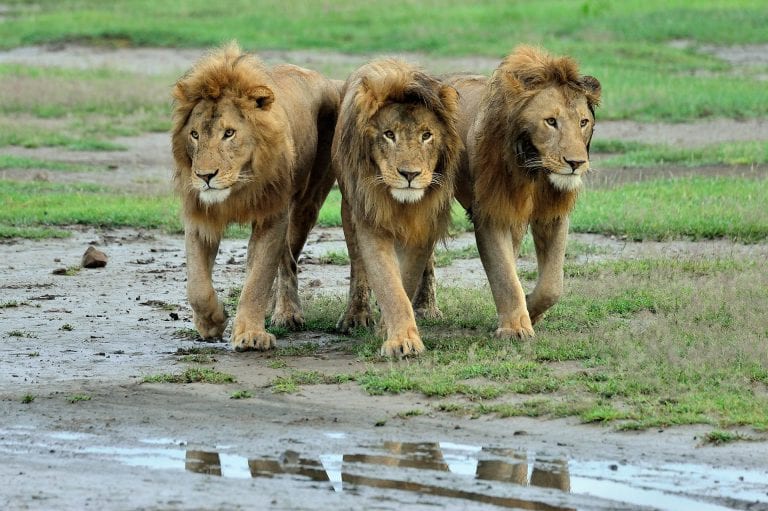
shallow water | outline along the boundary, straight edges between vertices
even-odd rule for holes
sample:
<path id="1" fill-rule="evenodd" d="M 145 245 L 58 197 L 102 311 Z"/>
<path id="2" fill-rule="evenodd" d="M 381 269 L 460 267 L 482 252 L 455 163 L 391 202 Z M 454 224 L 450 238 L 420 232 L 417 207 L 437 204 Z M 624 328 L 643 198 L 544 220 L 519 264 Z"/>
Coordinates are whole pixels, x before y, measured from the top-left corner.
<path id="1" fill-rule="evenodd" d="M 441 496 L 467 503 L 472 501 L 515 509 L 552 510 L 586 509 L 582 506 L 555 505 L 546 497 L 554 492 L 594 497 L 621 505 L 649 506 L 656 509 L 680 511 L 709 511 L 732 509 L 768 509 L 768 470 L 761 471 L 683 463 L 651 464 L 630 464 L 608 459 L 570 459 L 554 458 L 540 452 L 437 441 L 424 443 L 390 442 L 374 445 L 351 445 L 342 452 L 328 452 L 321 448 L 310 454 L 287 450 L 276 456 L 250 457 L 234 452 L 224 444 L 206 450 L 187 448 L 187 441 L 170 438 L 139 439 L 135 445 L 115 446 L 99 435 L 63 431 L 34 433 L 24 428 L 0 429 L 0 452 L 20 452 L 33 446 L 64 454 L 88 457 L 152 471 L 162 470 L 185 471 L 235 480 L 240 479 L 284 477 L 292 478 L 296 484 L 312 484 L 320 492 L 345 492 L 360 486 Z M 337 442 L 345 438 L 344 432 L 330 432 L 324 436 Z"/>

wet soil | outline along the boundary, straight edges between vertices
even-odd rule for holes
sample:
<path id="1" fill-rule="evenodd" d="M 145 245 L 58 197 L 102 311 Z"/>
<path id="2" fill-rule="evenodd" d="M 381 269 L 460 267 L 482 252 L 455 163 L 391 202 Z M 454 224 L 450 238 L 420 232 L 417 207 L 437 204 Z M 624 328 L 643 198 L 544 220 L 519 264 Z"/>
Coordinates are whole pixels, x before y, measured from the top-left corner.
<path id="1" fill-rule="evenodd" d="M 0 243 L 0 445 L 1 509 L 327 509 L 582 509 L 768 509 L 768 442 L 754 431 L 743 432 L 760 440 L 713 446 L 701 443 L 709 425 L 623 433 L 602 426 L 579 424 L 575 419 L 547 420 L 485 416 L 475 419 L 434 411 L 439 400 L 412 394 L 367 396 L 356 383 L 305 386 L 297 394 L 274 394 L 268 383 L 291 369 L 329 373 L 362 371 L 371 363 L 355 359 L 346 348 L 354 338 L 310 332 L 291 333 L 278 339 L 279 346 L 321 345 L 312 356 L 287 357 L 288 369 L 277 366 L 273 353 L 233 353 L 225 343 L 202 343 L 188 338 L 192 315 L 185 297 L 183 238 L 152 231 L 74 229 L 69 239 L 36 241 L 18 240 Z M 0 153 L 102 165 L 111 169 L 100 172 L 3 171 L 1 177 L 93 182 L 139 191 L 167 191 L 171 165 L 167 134 L 150 134 L 117 141 L 127 147 L 126 151 L 90 153 L 45 149 L 2 148 Z M 115 65 L 137 72 L 164 72 L 170 67 L 184 68 L 201 52 L 190 50 L 114 50 L 65 47 L 0 51 L 0 62 L 15 58 L 53 65 Z M 739 245 L 727 241 L 640 243 L 589 235 L 574 235 L 571 239 L 602 246 L 598 257 L 619 258 L 682 253 L 716 257 L 745 253 L 757 258 L 768 258 L 768 245 Z M 318 255 L 344 247 L 341 229 L 314 229 L 301 264 L 300 287 L 305 297 L 322 292 L 343 299 L 348 281 L 348 267 L 316 264 Z M 213 368 L 236 376 L 237 384 L 142 384 L 144 376 L 185 370 L 177 351 L 202 347 L 215 348 Z M 241 284 L 245 261 L 245 241 L 225 240 L 216 263 L 215 282 L 219 294 Z M 698 143 L 706 126 L 642 127 L 610 124 L 599 132 L 616 131 L 611 137 L 632 139 L 645 130 L 663 139 L 665 129 L 675 130 L 682 143 Z M 480 261 L 472 258 L 438 269 L 438 280 L 464 286 L 486 286 Z M 365 57 L 297 52 L 278 52 L 267 57 L 312 65 L 334 59 L 353 67 Z M 109 256 L 107 267 L 54 276 L 52 270 L 77 266 L 86 247 L 93 244 Z M 482 59 L 468 59 L 457 64 L 480 72 L 496 65 Z M 251 399 L 230 400 L 231 393 L 244 388 L 254 395 Z M 746 130 L 765 140 L 765 123 L 759 122 Z M 470 233 L 449 242 L 456 246 L 474 243 Z M 651 172 L 678 174 L 684 169 L 659 169 Z M 424 415 L 407 416 L 412 409 L 428 410 Z M 746 172 L 722 168 L 712 172 Z"/>

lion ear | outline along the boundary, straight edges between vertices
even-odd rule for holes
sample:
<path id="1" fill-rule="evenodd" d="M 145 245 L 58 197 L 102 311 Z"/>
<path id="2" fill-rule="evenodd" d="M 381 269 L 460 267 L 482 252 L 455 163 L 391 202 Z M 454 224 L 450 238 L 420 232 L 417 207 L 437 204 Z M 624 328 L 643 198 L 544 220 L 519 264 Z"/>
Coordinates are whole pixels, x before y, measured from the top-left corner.
<path id="1" fill-rule="evenodd" d="M 366 114 L 366 116 L 371 117 L 376 112 L 380 105 L 380 100 L 377 94 L 377 91 L 367 76 L 364 76 L 361 81 L 359 91 L 355 99 L 356 105 L 360 111 Z"/>
<path id="2" fill-rule="evenodd" d="M 264 110 L 269 110 L 274 101 L 275 97 L 273 91 L 269 87 L 263 86 L 257 86 L 250 90 L 247 95 L 249 99 L 255 102 L 257 108 Z"/>
<path id="3" fill-rule="evenodd" d="M 448 85 L 444 85 L 440 87 L 439 95 L 441 102 L 448 111 L 455 114 L 458 110 L 459 106 L 459 95 L 457 91 L 454 87 Z"/>
<path id="4" fill-rule="evenodd" d="M 592 76 L 586 75 L 581 77 L 579 83 L 590 96 L 592 96 L 594 103 L 598 103 L 600 99 L 601 93 L 601 85 L 598 79 Z"/>

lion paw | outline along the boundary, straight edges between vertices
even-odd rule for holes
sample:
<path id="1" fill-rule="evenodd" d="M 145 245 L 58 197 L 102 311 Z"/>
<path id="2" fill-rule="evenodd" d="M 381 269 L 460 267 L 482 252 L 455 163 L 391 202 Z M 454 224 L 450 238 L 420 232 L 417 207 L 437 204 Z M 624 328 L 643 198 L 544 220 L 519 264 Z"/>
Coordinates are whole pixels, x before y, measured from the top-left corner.
<path id="1" fill-rule="evenodd" d="M 424 351 L 425 347 L 418 334 L 414 332 L 408 332 L 406 334 L 387 339 L 381 346 L 381 355 L 387 357 L 402 357 L 412 355 L 418 355 Z"/>
<path id="2" fill-rule="evenodd" d="M 270 322 L 271 326 L 286 328 L 290 330 L 299 330 L 303 328 L 305 324 L 304 318 L 301 310 L 286 310 L 282 311 L 276 311 L 272 314 Z"/>
<path id="3" fill-rule="evenodd" d="M 265 351 L 274 348 L 276 344 L 276 339 L 274 335 L 262 330 L 239 328 L 236 326 L 231 339 L 232 346 L 234 350 L 239 352 L 255 350 L 258 351 Z"/>
<path id="4" fill-rule="evenodd" d="M 497 328 L 495 335 L 497 339 L 532 339 L 535 335 L 530 319 L 526 323 L 522 322 L 517 325 Z"/>
<path id="5" fill-rule="evenodd" d="M 336 327 L 339 332 L 348 333 L 358 328 L 367 328 L 373 325 L 373 320 L 370 308 L 366 307 L 360 307 L 359 309 L 355 310 L 348 308 L 346 312 L 341 316 L 337 323 Z"/>
<path id="6" fill-rule="evenodd" d="M 443 314 L 440 309 L 436 306 L 425 306 L 414 309 L 414 313 L 416 317 L 420 319 L 431 320 L 438 320 L 443 318 Z"/>
<path id="7" fill-rule="evenodd" d="M 219 304 L 216 311 L 210 314 L 199 314 L 193 311 L 193 319 L 195 327 L 200 335 L 204 339 L 221 338 L 226 328 L 228 318 L 223 306 Z"/>

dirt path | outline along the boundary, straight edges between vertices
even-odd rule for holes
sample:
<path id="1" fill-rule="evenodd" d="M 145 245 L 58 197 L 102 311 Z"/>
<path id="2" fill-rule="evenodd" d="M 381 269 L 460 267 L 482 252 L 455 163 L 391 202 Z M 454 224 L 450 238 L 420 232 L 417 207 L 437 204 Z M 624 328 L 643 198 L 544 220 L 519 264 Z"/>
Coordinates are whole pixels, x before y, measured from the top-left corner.
<path id="1" fill-rule="evenodd" d="M 224 343 L 203 344 L 179 335 L 192 325 L 185 293 L 183 239 L 154 232 L 77 230 L 69 240 L 0 242 L 0 397 L 1 509 L 319 509 L 573 509 L 697 509 L 768 509 L 768 442 L 744 442 L 715 447 L 700 444 L 709 426 L 626 433 L 570 420 L 483 417 L 475 419 L 433 411 L 438 400 L 416 395 L 367 396 L 357 384 L 305 386 L 298 394 L 275 394 L 269 382 L 291 369 L 331 373 L 364 371 L 367 365 L 342 349 L 355 339 L 306 331 L 279 339 L 283 347 L 319 342 L 321 348 L 312 356 L 289 357 L 287 369 L 275 364 L 271 354 L 231 353 Z M 128 150 L 96 153 L 43 149 L 1 148 L 0 153 L 111 167 L 103 172 L 2 171 L 0 177 L 93 182 L 144 192 L 167 191 L 171 164 L 167 134 L 151 134 L 119 140 Z M 57 48 L 24 48 L 0 53 L 0 61 L 77 67 L 108 65 L 135 72 L 161 73 L 183 69 L 201 53 L 193 50 L 111 50 L 65 46 Z M 631 243 L 599 236 L 574 236 L 579 241 L 603 246 L 600 257 L 618 258 L 686 253 L 727 257 L 743 251 L 767 259 L 768 245 L 743 246 L 723 241 L 700 243 Z M 340 229 L 317 229 L 311 234 L 300 278 L 301 292 L 345 296 L 348 268 L 312 263 L 318 255 L 344 247 Z M 217 348 L 215 369 L 235 375 L 238 383 L 222 385 L 141 383 L 144 376 L 184 370 L 176 351 L 203 346 Z M 705 143 L 713 125 L 677 126 L 603 123 L 599 136 L 645 141 L 670 139 L 682 144 Z M 237 240 L 224 242 L 216 267 L 216 283 L 220 294 L 241 283 L 246 245 Z M 271 52 L 265 58 L 339 70 L 356 67 L 367 56 L 304 52 Z M 471 258 L 438 270 L 438 279 L 466 286 L 486 285 L 479 260 Z M 110 258 L 106 269 L 80 271 L 72 276 L 53 275 L 51 270 L 77 265 L 86 246 L 95 242 Z M 718 130 L 743 139 L 768 138 L 764 122 L 719 121 Z M 434 59 L 435 72 L 458 68 L 485 73 L 496 64 L 491 59 Z M 232 400 L 232 392 L 251 389 L 252 399 Z M 430 412 L 409 419 L 404 413 L 417 407 Z M 474 243 L 470 234 L 450 242 L 456 246 Z"/>

